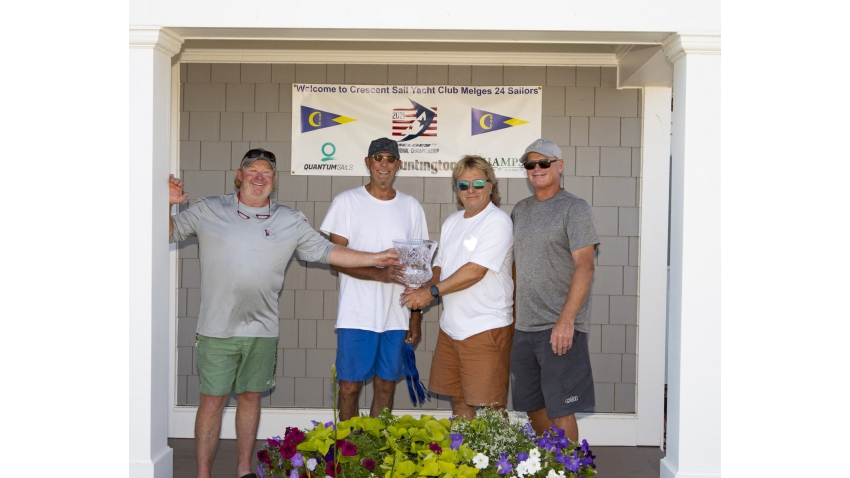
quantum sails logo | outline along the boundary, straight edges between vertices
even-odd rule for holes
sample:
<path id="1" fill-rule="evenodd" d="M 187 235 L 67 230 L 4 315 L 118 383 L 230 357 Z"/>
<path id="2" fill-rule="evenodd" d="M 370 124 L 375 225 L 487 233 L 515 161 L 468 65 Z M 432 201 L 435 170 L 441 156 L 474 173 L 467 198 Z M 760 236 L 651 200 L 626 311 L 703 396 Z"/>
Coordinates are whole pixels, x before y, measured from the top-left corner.
<path id="1" fill-rule="evenodd" d="M 321 159 L 322 163 L 305 163 L 303 168 L 305 170 L 343 171 L 348 171 L 353 170 L 353 165 L 349 164 L 329 164 L 325 162 L 337 160 L 334 156 L 336 152 L 336 146 L 331 142 L 326 142 L 321 146 L 320 150 L 323 157 Z"/>

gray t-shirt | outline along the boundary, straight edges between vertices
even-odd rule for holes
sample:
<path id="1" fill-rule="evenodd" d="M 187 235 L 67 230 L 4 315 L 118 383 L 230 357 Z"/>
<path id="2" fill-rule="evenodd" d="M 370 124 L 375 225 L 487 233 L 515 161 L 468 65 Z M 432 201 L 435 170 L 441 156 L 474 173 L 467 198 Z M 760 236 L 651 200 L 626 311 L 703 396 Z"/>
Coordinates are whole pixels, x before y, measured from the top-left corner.
<path id="1" fill-rule="evenodd" d="M 551 198 L 541 201 L 532 196 L 521 201 L 515 206 L 511 214 L 514 224 L 514 255 L 516 267 L 516 329 L 527 332 L 541 331 L 552 328 L 557 321 L 566 301 L 575 267 L 572 257 L 573 251 L 599 243 L 591 210 L 586 201 L 562 190 Z M 590 293 L 574 321 L 575 330 L 588 334 L 590 317 Z"/>
<path id="2" fill-rule="evenodd" d="M 197 332 L 202 335 L 220 338 L 237 336 L 252 337 L 277 337 L 279 328 L 278 301 L 283 285 L 285 270 L 294 252 L 298 259 L 313 262 L 329 263 L 330 251 L 335 246 L 313 229 L 301 211 L 272 202 L 269 207 L 253 208 L 239 203 L 239 210 L 250 218 L 245 219 L 237 214 L 237 198 L 235 194 L 205 197 L 198 200 L 195 205 L 173 217 L 174 229 L 170 242 L 177 242 L 193 236 L 198 236 L 201 277 L 201 301 Z M 259 219 L 257 215 L 271 214 L 269 218 Z"/>

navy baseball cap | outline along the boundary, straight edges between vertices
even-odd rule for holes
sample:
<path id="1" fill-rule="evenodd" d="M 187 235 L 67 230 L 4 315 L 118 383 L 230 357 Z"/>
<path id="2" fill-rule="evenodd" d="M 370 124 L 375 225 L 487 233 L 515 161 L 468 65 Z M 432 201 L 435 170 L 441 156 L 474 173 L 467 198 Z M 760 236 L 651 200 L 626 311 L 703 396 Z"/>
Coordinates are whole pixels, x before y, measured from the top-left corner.
<path id="1" fill-rule="evenodd" d="M 383 152 L 387 152 L 393 154 L 396 158 L 400 158 L 398 147 L 398 143 L 394 140 L 386 138 L 380 138 L 371 142 L 368 151 L 368 156 L 372 156 L 378 153 Z"/>

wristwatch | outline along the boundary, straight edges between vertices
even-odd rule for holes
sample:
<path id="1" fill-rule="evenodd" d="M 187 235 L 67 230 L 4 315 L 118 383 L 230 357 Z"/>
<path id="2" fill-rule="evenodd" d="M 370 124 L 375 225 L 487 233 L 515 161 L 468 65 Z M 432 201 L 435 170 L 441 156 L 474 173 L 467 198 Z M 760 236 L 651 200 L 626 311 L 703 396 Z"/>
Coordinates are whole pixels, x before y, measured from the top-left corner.
<path id="1" fill-rule="evenodd" d="M 436 298 L 440 296 L 440 294 L 439 290 L 436 285 L 432 285 L 430 288 L 430 292 L 433 297 Z"/>

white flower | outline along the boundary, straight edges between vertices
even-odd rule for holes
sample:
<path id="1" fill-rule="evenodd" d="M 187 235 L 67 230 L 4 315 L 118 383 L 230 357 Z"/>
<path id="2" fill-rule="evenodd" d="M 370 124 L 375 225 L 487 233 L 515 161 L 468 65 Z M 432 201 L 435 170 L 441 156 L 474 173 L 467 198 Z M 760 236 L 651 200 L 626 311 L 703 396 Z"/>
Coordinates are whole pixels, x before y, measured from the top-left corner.
<path id="1" fill-rule="evenodd" d="M 558 472 L 558 476 L 561 478 L 564 478 L 565 476 L 565 472 L 563 470 L 559 470 Z"/>
<path id="2" fill-rule="evenodd" d="M 311 458 L 306 461 L 306 465 L 307 467 L 310 471 L 314 471 L 316 467 L 317 463 L 316 459 L 312 458 Z"/>
<path id="3" fill-rule="evenodd" d="M 485 454 L 479 453 L 473 458 L 473 462 L 477 469 L 482 469 L 486 468 L 489 464 L 489 459 Z"/>
<path id="4" fill-rule="evenodd" d="M 525 462 L 529 464 L 528 465 L 527 467 L 530 474 L 534 474 L 541 470 L 542 468 L 539 459 L 530 459 Z"/>
<path id="5" fill-rule="evenodd" d="M 540 456 L 541 456 L 538 448 L 535 447 L 529 451 L 529 457 L 533 459 L 538 459 L 539 461 Z"/>
<path id="6" fill-rule="evenodd" d="M 528 467 L 527 462 L 529 461 L 525 460 L 527 461 L 522 462 L 517 465 L 516 470 L 517 475 L 519 478 L 523 478 L 527 473 L 528 475 Z"/>
<path id="7" fill-rule="evenodd" d="M 558 474 L 556 473 L 554 469 L 550 469 L 548 474 L 546 478 L 558 478 Z"/>

